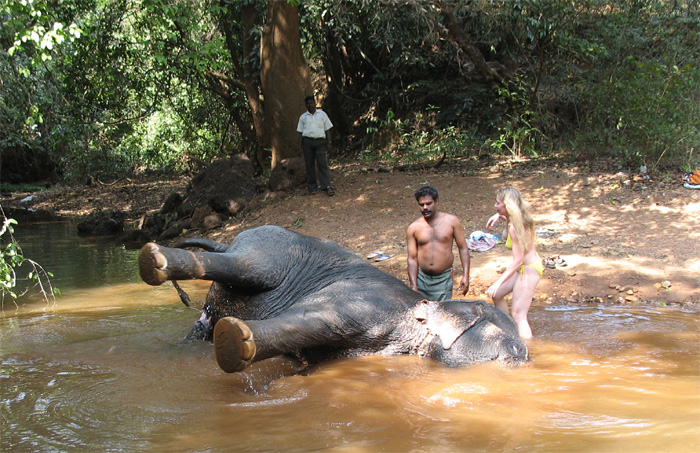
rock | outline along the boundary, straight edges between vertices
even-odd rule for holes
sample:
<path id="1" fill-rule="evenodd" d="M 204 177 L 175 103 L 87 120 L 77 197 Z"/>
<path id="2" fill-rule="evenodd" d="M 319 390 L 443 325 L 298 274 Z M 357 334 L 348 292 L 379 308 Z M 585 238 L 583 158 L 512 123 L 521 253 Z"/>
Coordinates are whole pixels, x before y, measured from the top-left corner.
<path id="1" fill-rule="evenodd" d="M 213 213 L 204 218 L 203 224 L 200 228 L 200 231 L 208 231 L 213 229 L 218 228 L 223 224 L 223 220 L 219 214 Z"/>
<path id="2" fill-rule="evenodd" d="M 191 218 L 191 223 L 190 227 L 193 229 L 198 229 L 203 232 L 204 222 L 205 218 L 210 215 L 214 212 L 211 206 L 206 205 L 197 207 L 194 211 Z"/>
<path id="3" fill-rule="evenodd" d="M 241 212 L 248 204 L 248 199 L 241 196 L 237 197 L 223 195 L 219 196 L 215 196 L 209 199 L 209 205 L 214 211 L 227 216 L 234 216 Z"/>
<path id="4" fill-rule="evenodd" d="M 273 191 L 283 191 L 304 184 L 306 180 L 306 170 L 304 160 L 302 157 L 294 157 L 296 158 L 282 159 L 271 173 L 268 184 L 269 189 Z"/>
<path id="5" fill-rule="evenodd" d="M 78 234 L 82 236 L 111 236 L 116 235 L 122 232 L 124 228 L 125 213 L 120 211 L 110 209 L 96 212 L 87 216 L 85 220 L 81 221 L 77 225 Z"/>
<path id="6" fill-rule="evenodd" d="M 253 166 L 245 155 L 237 154 L 228 159 L 214 161 L 203 171 L 194 177 L 183 201 L 177 210 L 180 218 L 188 218 L 199 206 L 209 206 L 216 212 L 226 217 L 235 216 L 255 197 L 256 191 Z"/>
<path id="7" fill-rule="evenodd" d="M 152 242 L 155 238 L 153 231 L 149 230 L 139 229 L 135 229 L 124 232 L 120 239 L 120 243 L 124 244 L 127 249 L 139 249 L 148 242 Z"/>
<path id="8" fill-rule="evenodd" d="M 173 239 L 181 235 L 182 233 L 190 228 L 191 223 L 190 219 L 184 219 L 172 222 L 171 222 L 163 232 L 158 236 L 157 241 L 163 241 Z"/>
<path id="9" fill-rule="evenodd" d="M 183 197 L 179 192 L 175 192 L 168 196 L 160 210 L 160 212 L 165 214 L 176 211 L 178 207 L 183 203 Z"/>

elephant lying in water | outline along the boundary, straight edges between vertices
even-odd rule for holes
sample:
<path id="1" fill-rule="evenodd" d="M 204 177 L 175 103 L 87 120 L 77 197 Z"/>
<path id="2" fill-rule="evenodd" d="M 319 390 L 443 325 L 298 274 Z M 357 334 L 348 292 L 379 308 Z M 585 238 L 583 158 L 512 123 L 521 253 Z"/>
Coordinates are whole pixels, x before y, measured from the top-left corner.
<path id="1" fill-rule="evenodd" d="M 528 352 L 511 318 L 494 307 L 481 301 L 455 300 L 438 303 L 424 300 L 401 281 L 385 273 L 336 243 L 323 239 L 301 235 L 277 226 L 264 226 L 242 232 L 228 245 L 206 239 L 186 239 L 173 249 L 149 242 L 140 251 L 139 264 L 142 280 L 151 285 L 159 285 L 168 280 L 201 279 L 213 281 L 199 320 L 188 335 L 188 339 L 214 340 L 216 359 L 225 372 L 241 371 L 254 362 L 278 355 L 289 354 L 310 364 L 333 358 L 377 354 L 419 354 L 453 367 L 494 360 L 515 364 L 527 361 Z M 197 247 L 207 251 L 189 251 L 185 248 Z"/>

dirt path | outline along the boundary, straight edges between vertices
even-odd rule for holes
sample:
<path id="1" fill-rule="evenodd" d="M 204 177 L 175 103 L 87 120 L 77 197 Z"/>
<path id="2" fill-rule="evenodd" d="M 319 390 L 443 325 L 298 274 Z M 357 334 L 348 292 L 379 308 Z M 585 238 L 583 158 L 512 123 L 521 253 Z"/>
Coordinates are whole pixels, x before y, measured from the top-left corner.
<path id="1" fill-rule="evenodd" d="M 560 255 L 568 263 L 566 267 L 546 270 L 536 292 L 537 303 L 604 301 L 627 304 L 646 303 L 697 307 L 700 303 L 700 191 L 686 190 L 677 181 L 667 183 L 628 177 L 614 172 L 594 171 L 562 165 L 532 167 L 507 165 L 473 170 L 453 164 L 438 172 L 386 172 L 355 165 L 334 168 L 335 198 L 323 194 L 308 196 L 302 188 L 289 193 L 271 195 L 208 236 L 228 243 L 240 230 L 266 224 L 275 224 L 306 234 L 331 239 L 363 256 L 376 249 L 396 256 L 375 265 L 406 282 L 406 227 L 420 215 L 413 194 L 421 184 L 430 183 L 440 191 L 440 209 L 460 216 L 467 235 L 476 230 L 485 230 L 485 222 L 493 212 L 495 188 L 506 183 L 518 187 L 529 204 L 540 233 L 538 251 L 542 257 Z M 135 218 L 145 211 L 156 211 L 170 192 L 184 188 L 186 181 L 148 181 L 54 191 L 41 197 L 33 206 L 64 214 L 84 214 L 103 206 L 126 210 Z M 510 255 L 501 244 L 489 252 L 471 252 L 471 282 L 469 297 L 484 297 L 484 292 L 498 276 L 497 271 L 510 263 Z"/>

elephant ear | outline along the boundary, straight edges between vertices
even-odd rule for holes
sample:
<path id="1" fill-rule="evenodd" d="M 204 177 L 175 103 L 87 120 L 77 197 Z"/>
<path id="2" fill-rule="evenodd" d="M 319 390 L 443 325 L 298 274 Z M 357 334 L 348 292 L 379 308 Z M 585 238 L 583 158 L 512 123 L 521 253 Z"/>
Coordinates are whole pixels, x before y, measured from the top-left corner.
<path id="1" fill-rule="evenodd" d="M 449 349 L 460 336 L 479 321 L 484 313 L 482 306 L 478 303 L 442 302 L 438 302 L 423 300 L 415 307 L 413 312 L 416 319 L 425 325 L 431 335 L 440 337 L 444 349 Z M 459 310 L 446 311 L 447 304 L 454 303 L 459 304 Z"/>

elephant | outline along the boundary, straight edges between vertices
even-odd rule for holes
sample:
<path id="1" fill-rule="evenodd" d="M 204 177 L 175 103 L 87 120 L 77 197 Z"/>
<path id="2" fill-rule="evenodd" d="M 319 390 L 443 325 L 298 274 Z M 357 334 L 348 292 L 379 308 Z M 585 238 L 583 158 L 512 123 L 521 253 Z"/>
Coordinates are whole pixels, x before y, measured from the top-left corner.
<path id="1" fill-rule="evenodd" d="M 397 278 L 386 273 L 342 246 L 329 240 L 300 234 L 278 226 L 268 225 L 242 231 L 229 245 L 206 238 L 190 238 L 168 247 L 151 242 L 142 247 L 138 259 L 141 278 L 149 285 L 159 285 L 170 280 L 200 279 L 212 281 L 199 319 L 185 338 L 189 340 L 213 340 L 216 359 L 223 370 L 230 373 L 244 370 L 254 362 L 281 355 L 293 356 L 307 366 L 331 359 L 375 354 L 384 355 L 415 354 L 454 367 L 487 361 L 495 361 L 515 365 L 528 361 L 528 350 L 510 317 L 486 302 L 478 300 L 427 301 Z"/>

